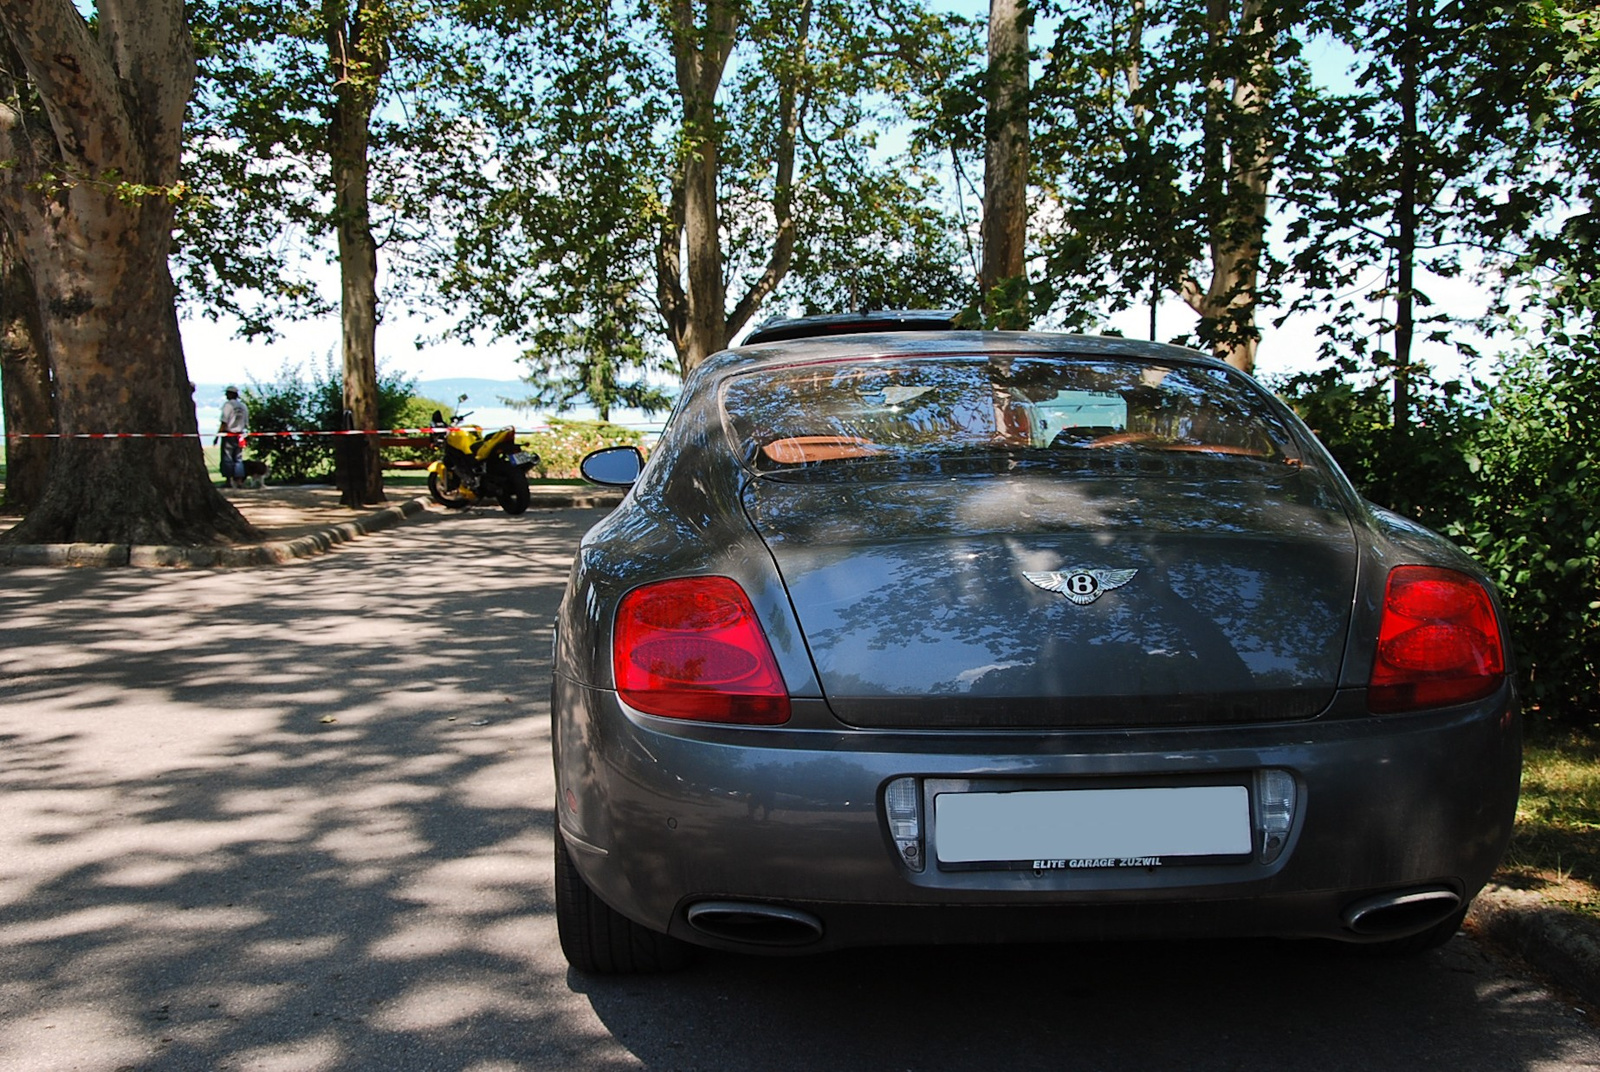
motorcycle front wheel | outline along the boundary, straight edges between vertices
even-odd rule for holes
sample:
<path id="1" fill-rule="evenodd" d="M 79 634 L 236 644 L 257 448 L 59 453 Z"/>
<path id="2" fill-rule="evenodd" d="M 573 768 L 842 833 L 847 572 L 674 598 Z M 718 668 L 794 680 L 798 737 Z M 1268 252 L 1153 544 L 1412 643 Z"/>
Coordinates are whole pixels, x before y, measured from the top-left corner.
<path id="1" fill-rule="evenodd" d="M 448 470 L 442 473 L 430 471 L 428 477 L 429 492 L 434 501 L 450 509 L 463 509 L 471 505 L 471 500 L 463 495 L 461 482 L 455 472 Z"/>
<path id="2" fill-rule="evenodd" d="M 520 515 L 528 509 L 531 499 L 531 495 L 526 474 L 522 470 L 508 464 L 497 476 L 498 492 L 496 497 L 499 504 L 508 515 Z"/>

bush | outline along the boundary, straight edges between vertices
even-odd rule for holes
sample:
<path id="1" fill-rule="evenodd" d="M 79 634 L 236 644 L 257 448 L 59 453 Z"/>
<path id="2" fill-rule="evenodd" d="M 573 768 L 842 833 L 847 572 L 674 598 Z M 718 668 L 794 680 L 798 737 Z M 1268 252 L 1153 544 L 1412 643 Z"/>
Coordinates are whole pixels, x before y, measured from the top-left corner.
<path id="1" fill-rule="evenodd" d="M 449 406 L 436 400 L 413 395 L 407 399 L 392 423 L 384 424 L 389 428 L 424 428 L 432 426 L 434 412 L 438 411 L 448 419 Z M 418 446 L 401 448 L 385 448 L 384 455 L 386 462 L 403 461 L 429 462 L 441 456 L 438 449 L 432 442 L 421 442 Z"/>
<path id="2" fill-rule="evenodd" d="M 1274 383 L 1274 388 L 1313 429 L 1363 497 L 1441 531 L 1469 510 L 1472 473 L 1469 461 L 1471 445 L 1483 418 L 1484 399 L 1457 380 L 1438 382 L 1422 371 L 1413 376 L 1411 422 L 1404 440 L 1398 439 L 1393 430 L 1392 385 L 1386 378 L 1359 376 L 1351 362 L 1327 369 L 1301 374 Z"/>
<path id="3" fill-rule="evenodd" d="M 570 479 L 579 477 L 578 465 L 584 455 L 594 450 L 617 445 L 642 445 L 644 433 L 607 422 L 550 418 L 550 431 L 537 433 L 519 440 L 519 444 L 537 453 L 540 459 L 537 469 L 540 478 Z"/>
<path id="4" fill-rule="evenodd" d="M 1541 721 L 1573 728 L 1594 728 L 1600 721 L 1600 423 L 1595 420 L 1600 398 L 1600 353 L 1592 337 L 1567 339 L 1558 334 L 1549 341 L 1560 350 L 1541 347 L 1506 362 L 1490 398 L 1490 408 L 1469 460 L 1476 475 L 1467 512 L 1449 529 L 1495 576 L 1505 596 L 1523 678 L 1524 696 L 1535 705 Z"/>
<path id="5" fill-rule="evenodd" d="M 1501 589 L 1516 654 L 1519 686 L 1536 723 L 1583 730 L 1600 727 L 1600 348 L 1591 332 L 1549 330 L 1541 344 L 1500 360 L 1496 382 L 1469 395 L 1458 386 L 1427 385 L 1417 400 L 1418 425 L 1403 442 L 1392 435 L 1387 385 L 1362 381 L 1344 367 L 1295 377 L 1276 386 L 1315 431 L 1365 497 L 1417 519 L 1452 538 L 1479 561 Z"/>
<path id="6" fill-rule="evenodd" d="M 252 380 L 242 393 L 250 412 L 250 426 L 253 432 L 333 431 L 342 428 L 342 372 L 335 368 L 330 356 L 308 381 L 298 364 L 284 363 L 274 381 L 264 384 Z M 275 436 L 249 439 L 249 454 L 270 464 L 274 483 L 303 483 L 330 482 L 334 467 L 335 436 Z M 414 395 L 416 381 L 401 374 L 388 374 L 378 369 L 378 423 L 381 428 L 404 426 L 400 421 Z"/>

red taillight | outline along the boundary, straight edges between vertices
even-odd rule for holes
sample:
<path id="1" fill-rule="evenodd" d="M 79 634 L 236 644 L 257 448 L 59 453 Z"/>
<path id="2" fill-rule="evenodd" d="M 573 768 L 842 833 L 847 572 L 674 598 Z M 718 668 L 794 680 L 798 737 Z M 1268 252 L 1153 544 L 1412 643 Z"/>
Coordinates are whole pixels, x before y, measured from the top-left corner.
<path id="1" fill-rule="evenodd" d="M 674 718 L 731 723 L 772 725 L 787 722 L 790 712 L 787 691 L 775 659 L 747 596 L 735 581 L 725 577 L 709 576 L 676 579 L 647 585 L 627 593 L 619 606 L 613 638 L 613 665 L 618 693 L 629 706 L 646 713 Z"/>
<path id="2" fill-rule="evenodd" d="M 1369 709 L 1380 714 L 1448 705 L 1483 698 L 1498 689 L 1506 672 L 1497 618 L 1486 590 L 1469 576 L 1452 570 L 1419 566 L 1400 566 L 1390 572 L 1368 695 Z"/>

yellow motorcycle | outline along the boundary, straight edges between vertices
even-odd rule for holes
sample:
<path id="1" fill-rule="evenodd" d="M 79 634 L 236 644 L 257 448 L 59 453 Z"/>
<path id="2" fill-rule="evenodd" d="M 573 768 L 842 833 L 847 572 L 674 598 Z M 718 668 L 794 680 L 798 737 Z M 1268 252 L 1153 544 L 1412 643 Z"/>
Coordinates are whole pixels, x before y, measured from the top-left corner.
<path id="1" fill-rule="evenodd" d="M 509 515 L 523 514 L 531 502 L 527 472 L 538 463 L 538 455 L 518 450 L 512 427 L 505 427 L 484 437 L 481 428 L 459 424 L 467 413 L 453 415 L 447 428 L 441 411 L 434 411 L 432 440 L 442 448 L 442 457 L 428 466 L 428 485 L 431 497 L 446 508 L 464 509 L 476 503 L 493 500 Z"/>

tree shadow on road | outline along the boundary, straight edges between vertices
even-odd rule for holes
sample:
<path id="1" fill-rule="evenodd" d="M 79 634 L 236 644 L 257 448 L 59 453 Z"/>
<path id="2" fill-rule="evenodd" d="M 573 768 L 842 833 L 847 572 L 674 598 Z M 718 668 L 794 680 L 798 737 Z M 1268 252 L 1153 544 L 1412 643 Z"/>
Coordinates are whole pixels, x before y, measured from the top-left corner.
<path id="1" fill-rule="evenodd" d="M 595 513 L 567 511 L 429 518 L 288 567 L 232 572 L 10 570 L 0 577 L 6 636 L 0 671 L 0 1069 L 433 1069 L 468 1072 L 545 1068 L 753 1069 L 1520 1068 L 1597 1059 L 1588 1026 L 1510 977 L 1466 939 L 1412 961 L 1379 961 L 1316 945 L 1266 942 L 864 950 L 791 960 L 707 954 L 686 973 L 654 979 L 591 979 L 567 970 L 551 918 L 551 793 L 547 704 L 551 621 L 578 537 Z"/>
<path id="2" fill-rule="evenodd" d="M 0 851 L 0 1066 L 108 1068 L 466 1068 L 512 1044 L 518 1057 L 589 1058 L 593 1037 L 573 1045 L 561 1003 L 537 998 L 561 983 L 564 967 L 549 940 L 550 810 L 547 696 L 551 623 L 576 542 L 592 512 L 430 519 L 303 564 L 253 571 L 188 573 L 9 571 L 0 605 L 12 627 L 0 664 L 0 779 L 6 803 Z"/>

